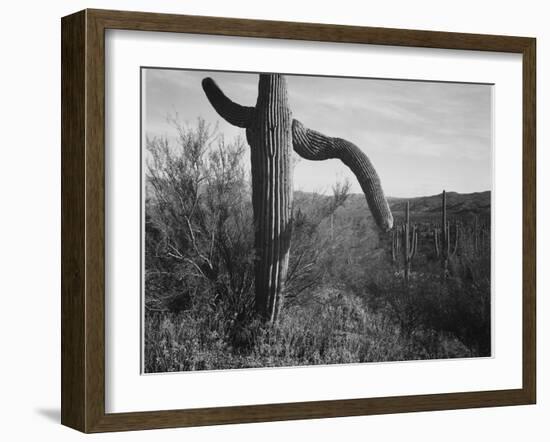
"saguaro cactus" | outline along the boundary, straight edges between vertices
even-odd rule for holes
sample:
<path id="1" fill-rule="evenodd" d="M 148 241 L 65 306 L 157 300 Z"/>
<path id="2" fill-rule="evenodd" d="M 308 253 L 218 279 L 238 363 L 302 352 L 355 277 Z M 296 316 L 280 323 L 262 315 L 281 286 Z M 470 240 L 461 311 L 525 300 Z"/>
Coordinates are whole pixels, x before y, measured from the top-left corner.
<path id="1" fill-rule="evenodd" d="M 316 131 L 305 128 L 302 123 L 295 119 L 292 123 L 293 145 L 295 151 L 303 158 L 316 161 L 330 159 L 340 159 L 345 165 L 349 167 L 356 177 L 364 193 L 371 212 L 378 226 L 384 231 L 390 230 L 393 225 L 393 218 L 383 191 L 379 177 L 368 157 L 354 144 L 344 139 L 328 137 Z"/>
<path id="2" fill-rule="evenodd" d="M 407 200 L 406 207 L 406 218 L 405 223 L 403 227 L 403 254 L 405 266 L 405 280 L 408 285 L 411 269 L 411 265 L 412 259 L 416 255 L 418 242 L 418 233 L 414 224 L 411 229 L 410 220 L 410 216 L 409 203 Z"/>
<path id="3" fill-rule="evenodd" d="M 266 321 L 275 322 L 281 306 L 290 250 L 292 197 L 293 197 L 291 161 L 292 147 L 302 157 L 312 160 L 322 160 L 330 158 L 339 158 L 349 167 L 357 177 L 366 197 L 370 209 L 379 227 L 386 231 L 392 228 L 393 219 L 382 189 L 378 175 L 366 155 L 354 144 L 338 138 L 331 138 L 305 128 L 298 120 L 293 120 L 288 102 L 286 82 L 284 76 L 277 74 L 260 74 L 257 101 L 254 107 L 242 106 L 230 100 L 210 78 L 205 78 L 201 84 L 211 104 L 220 115 L 231 124 L 246 129 L 246 136 L 251 149 L 252 194 L 255 230 L 255 246 L 257 257 L 255 264 L 255 309 Z"/>
<path id="4" fill-rule="evenodd" d="M 473 253 L 480 256 L 486 251 L 488 246 L 490 243 L 488 228 L 479 221 L 478 216 L 475 216 L 474 221 L 473 227 L 471 229 L 470 233 L 473 240 Z"/>
<path id="5" fill-rule="evenodd" d="M 402 236 L 401 226 L 396 226 L 392 231 L 391 241 L 392 253 L 392 263 L 396 264 L 398 262 L 398 258 L 400 249 L 401 239 L 402 239 L 401 234 Z"/>
<path id="6" fill-rule="evenodd" d="M 395 227 L 392 231 L 391 245 L 392 261 L 395 264 L 399 262 L 399 257 L 400 251 L 403 258 L 404 268 L 404 278 L 407 285 L 410 277 L 412 260 L 416 255 L 418 248 L 418 232 L 415 224 L 411 226 L 410 219 L 410 204 L 407 200 L 405 215 L 405 222 L 401 225 Z"/>
<path id="7" fill-rule="evenodd" d="M 442 275 L 445 277 L 447 273 L 449 258 L 455 256 L 458 249 L 459 233 L 459 228 L 458 223 L 455 223 L 455 232 L 454 245 L 451 240 L 451 231 L 450 224 L 447 220 L 446 201 L 446 192 L 443 190 L 442 197 L 442 217 L 441 228 L 434 228 L 434 242 L 436 254 L 441 259 Z"/>

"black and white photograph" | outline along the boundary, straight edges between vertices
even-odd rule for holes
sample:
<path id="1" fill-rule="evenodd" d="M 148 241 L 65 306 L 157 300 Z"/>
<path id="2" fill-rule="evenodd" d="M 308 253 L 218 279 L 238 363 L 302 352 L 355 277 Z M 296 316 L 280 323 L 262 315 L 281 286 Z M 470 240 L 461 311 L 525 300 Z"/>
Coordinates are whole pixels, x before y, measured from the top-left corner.
<path id="1" fill-rule="evenodd" d="M 289 74 L 209 71 L 144 66 L 141 70 L 142 294 L 142 373 L 150 373 L 412 361 L 492 357 L 492 289 L 493 85 L 402 79 L 355 78 Z"/>
<path id="2" fill-rule="evenodd" d="M 24 0 L 3 3 L 1 82 L 2 138 L 2 298 L 1 441 L 76 442 L 92 436 L 91 442 L 298 441 L 331 442 L 361 438 L 383 442 L 548 441 L 550 384 L 540 373 L 550 372 L 550 300 L 550 250 L 550 100 L 550 25 L 545 1 L 443 3 L 435 0 L 378 2 L 221 1 Z"/>

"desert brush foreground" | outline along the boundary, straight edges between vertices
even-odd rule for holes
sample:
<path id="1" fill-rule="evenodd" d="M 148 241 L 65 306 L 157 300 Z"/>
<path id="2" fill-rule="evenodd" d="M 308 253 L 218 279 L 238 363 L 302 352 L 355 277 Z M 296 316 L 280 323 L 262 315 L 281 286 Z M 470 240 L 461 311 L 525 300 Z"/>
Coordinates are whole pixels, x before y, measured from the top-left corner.
<path id="1" fill-rule="evenodd" d="M 251 189 L 246 146 L 240 138 L 228 143 L 201 120 L 193 127 L 178 125 L 177 143 L 161 138 L 147 139 L 145 226 L 144 368 L 145 373 L 200 370 L 476 357 L 491 356 L 491 192 L 468 194 L 446 193 L 445 223 L 442 219 L 442 195 L 408 199 L 387 198 L 396 225 L 389 233 L 378 230 L 363 194 L 351 194 L 348 182 L 335 186 L 329 194 L 293 191 L 290 254 L 279 318 L 274 324 L 261 320 L 254 311 L 254 234 Z M 409 208 L 409 226 L 406 222 L 407 201 Z M 408 243 L 403 240 L 406 230 Z"/>

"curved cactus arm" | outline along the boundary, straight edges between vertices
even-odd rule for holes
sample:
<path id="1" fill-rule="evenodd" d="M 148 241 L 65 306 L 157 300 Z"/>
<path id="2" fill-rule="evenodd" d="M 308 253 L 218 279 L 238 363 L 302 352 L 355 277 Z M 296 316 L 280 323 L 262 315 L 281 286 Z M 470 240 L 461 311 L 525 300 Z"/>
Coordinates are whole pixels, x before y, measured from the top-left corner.
<path id="1" fill-rule="evenodd" d="M 393 217 L 383 191 L 379 177 L 368 157 L 354 144 L 344 139 L 328 137 L 316 131 L 308 129 L 295 118 L 292 123 L 293 149 L 303 158 L 314 161 L 338 158 L 350 168 L 357 178 L 365 195 L 368 205 L 378 226 L 384 231 L 390 230 L 393 225 Z"/>
<path id="2" fill-rule="evenodd" d="M 231 124 L 240 127 L 245 128 L 249 127 L 253 117 L 254 108 L 252 107 L 243 106 L 234 102 L 226 96 L 213 79 L 207 77 L 202 80 L 202 87 L 208 99 L 218 114 Z"/>

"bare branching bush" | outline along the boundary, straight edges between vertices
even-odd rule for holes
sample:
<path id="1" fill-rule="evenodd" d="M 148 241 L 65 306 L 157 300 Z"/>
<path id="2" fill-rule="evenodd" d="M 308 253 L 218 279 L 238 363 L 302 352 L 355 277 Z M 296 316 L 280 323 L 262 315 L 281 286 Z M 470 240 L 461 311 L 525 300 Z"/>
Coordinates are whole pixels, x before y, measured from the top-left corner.
<path id="1" fill-rule="evenodd" d="M 327 261 L 331 259 L 331 245 L 338 242 L 334 235 L 333 217 L 338 208 L 344 205 L 349 195 L 350 183 L 346 181 L 332 187 L 332 196 L 326 197 L 317 193 L 303 194 L 295 194 L 293 218 L 292 246 L 286 284 L 285 303 L 287 307 L 302 303 L 309 298 L 303 295 L 309 292 L 323 284 Z M 322 224 L 331 223 L 327 230 Z"/>
<path id="2" fill-rule="evenodd" d="M 249 186 L 242 162 L 245 145 L 240 139 L 228 145 L 203 120 L 199 120 L 196 129 L 188 128 L 174 121 L 178 136 L 174 143 L 166 138 L 147 139 L 146 257 L 145 261 L 146 308 L 150 310 L 178 311 L 191 307 L 215 308 L 227 318 L 249 310 L 252 301 L 253 267 L 252 225 Z"/>
<path id="3" fill-rule="evenodd" d="M 147 313 L 159 312 L 172 313 L 185 312 L 186 317 L 217 333 L 238 351 L 250 346 L 253 330 L 257 325 L 253 316 L 254 288 L 254 238 L 250 183 L 245 162 L 245 144 L 240 138 L 229 144 L 201 119 L 194 128 L 182 125 L 175 118 L 170 120 L 176 129 L 177 138 L 148 138 L 146 162 L 145 265 L 145 307 Z M 321 270 L 317 266 L 324 247 L 318 247 L 327 240 L 318 232 L 320 224 L 344 203 L 350 186 L 346 184 L 333 188 L 333 196 L 310 202 L 306 211 L 298 210 L 292 240 L 291 270 L 287 280 L 289 307 L 298 295 L 318 283 Z"/>

